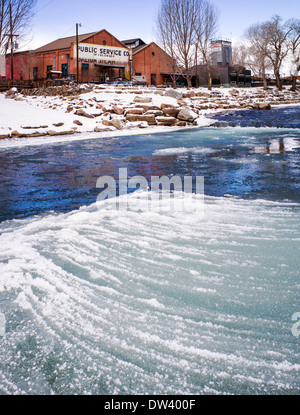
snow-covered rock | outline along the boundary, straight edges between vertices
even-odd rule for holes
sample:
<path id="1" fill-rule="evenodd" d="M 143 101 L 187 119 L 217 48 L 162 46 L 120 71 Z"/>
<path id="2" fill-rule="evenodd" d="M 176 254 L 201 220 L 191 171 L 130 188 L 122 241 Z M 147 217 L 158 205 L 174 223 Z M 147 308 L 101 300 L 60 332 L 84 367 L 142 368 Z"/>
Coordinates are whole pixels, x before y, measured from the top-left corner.
<path id="1" fill-rule="evenodd" d="M 165 95 L 163 96 L 170 97 L 177 99 L 181 99 L 183 96 L 184 95 L 180 92 L 174 89 L 168 89 L 165 93 Z"/>
<path id="2" fill-rule="evenodd" d="M 181 108 L 177 116 L 178 119 L 184 121 L 192 122 L 199 116 L 195 112 L 188 108 Z"/>

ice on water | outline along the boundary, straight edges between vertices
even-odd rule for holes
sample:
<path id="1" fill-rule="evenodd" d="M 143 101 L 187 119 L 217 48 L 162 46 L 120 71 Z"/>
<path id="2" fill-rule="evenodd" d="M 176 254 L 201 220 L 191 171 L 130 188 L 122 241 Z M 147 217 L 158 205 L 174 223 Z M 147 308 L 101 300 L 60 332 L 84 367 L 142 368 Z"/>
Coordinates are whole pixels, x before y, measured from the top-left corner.
<path id="1" fill-rule="evenodd" d="M 169 212 L 154 208 L 150 211 L 141 197 L 136 193 L 129 196 L 139 202 L 139 210 L 111 209 L 109 200 L 68 213 L 49 213 L 22 220 L 5 221 L 1 225 L 1 249 L 0 310 L 6 317 L 6 333 L 0 340 L 1 347 L 0 394 L 71 394 L 75 393 L 112 394 L 299 393 L 299 340 L 291 334 L 293 312 L 299 311 L 299 204 L 270 202 L 261 200 L 251 201 L 230 197 L 206 197 L 204 218 L 194 213 Z"/>

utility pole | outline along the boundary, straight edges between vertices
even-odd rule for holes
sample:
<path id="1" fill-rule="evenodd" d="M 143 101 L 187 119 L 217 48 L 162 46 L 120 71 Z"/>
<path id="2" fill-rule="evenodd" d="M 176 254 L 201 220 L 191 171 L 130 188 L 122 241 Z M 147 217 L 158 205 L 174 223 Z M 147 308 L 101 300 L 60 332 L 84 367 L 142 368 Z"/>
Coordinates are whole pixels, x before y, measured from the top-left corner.
<path id="1" fill-rule="evenodd" d="M 11 54 L 11 80 L 13 80 L 14 76 L 14 71 L 13 67 L 14 65 L 13 60 L 13 56 L 14 46 L 13 39 L 14 37 L 18 37 L 20 35 L 14 35 L 13 32 L 12 10 L 11 3 L 9 5 L 10 23 L 10 33 L 5 35 L 6 37 L 7 35 L 10 40 Z"/>

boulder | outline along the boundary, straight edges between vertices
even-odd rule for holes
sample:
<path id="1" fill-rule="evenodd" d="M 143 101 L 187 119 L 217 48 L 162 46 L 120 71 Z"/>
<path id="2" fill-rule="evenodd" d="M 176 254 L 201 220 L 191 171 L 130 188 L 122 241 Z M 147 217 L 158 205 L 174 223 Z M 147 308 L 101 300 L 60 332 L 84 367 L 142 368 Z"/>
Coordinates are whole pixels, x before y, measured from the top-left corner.
<path id="1" fill-rule="evenodd" d="M 131 108 L 133 109 L 128 109 L 126 112 L 126 114 L 130 114 L 141 115 L 145 112 L 143 108 Z"/>
<path id="2" fill-rule="evenodd" d="M 75 131 L 74 130 L 62 131 L 58 132 L 58 131 L 49 130 L 45 133 L 48 133 L 46 134 L 51 136 L 62 135 L 70 135 L 75 133 Z"/>
<path id="3" fill-rule="evenodd" d="M 77 120 L 74 120 L 73 123 L 79 126 L 82 126 L 83 125 L 81 121 Z"/>
<path id="4" fill-rule="evenodd" d="M 104 132 L 111 131 L 114 129 L 110 127 L 101 127 L 97 126 L 94 128 L 94 132 Z"/>
<path id="5" fill-rule="evenodd" d="M 153 105 L 136 105 L 137 110 L 138 109 L 142 109 L 141 108 L 145 111 L 144 112 L 151 110 L 160 110 L 161 108 L 157 106 Z"/>
<path id="6" fill-rule="evenodd" d="M 143 93 L 143 91 L 141 90 L 130 90 L 132 91 L 129 90 L 128 92 L 133 94 L 137 94 L 142 95 Z"/>
<path id="7" fill-rule="evenodd" d="M 5 98 L 9 99 L 13 99 L 16 98 L 16 97 L 18 93 L 17 88 L 13 87 L 14 88 L 10 88 L 10 90 L 6 92 L 5 97 Z"/>
<path id="8" fill-rule="evenodd" d="M 48 128 L 48 125 L 42 125 L 38 126 L 21 126 L 22 129 L 43 129 Z"/>
<path id="9" fill-rule="evenodd" d="M 102 123 L 103 125 L 113 127 L 119 130 L 123 129 L 124 128 L 126 124 L 124 119 L 116 118 L 114 118 L 110 120 L 102 120 Z"/>
<path id="10" fill-rule="evenodd" d="M 155 115 L 143 115 L 127 114 L 126 116 L 126 120 L 130 122 L 134 122 L 145 121 L 150 125 L 156 125 Z"/>
<path id="11" fill-rule="evenodd" d="M 46 135 L 46 133 L 44 132 L 40 132 L 36 131 L 31 133 L 20 133 L 17 131 L 12 131 L 11 136 L 13 138 L 23 138 L 34 137 L 38 137 Z"/>
<path id="12" fill-rule="evenodd" d="M 160 110 L 147 110 L 149 111 L 145 112 L 145 115 L 154 115 L 156 117 L 160 116 L 164 116 L 164 113 Z"/>
<path id="13" fill-rule="evenodd" d="M 258 110 L 270 110 L 271 108 L 271 107 L 270 103 L 261 103 L 259 104 L 258 105 Z"/>
<path id="14" fill-rule="evenodd" d="M 113 109 L 114 113 L 118 115 L 123 115 L 124 111 L 124 109 L 120 107 L 116 106 L 114 106 Z"/>
<path id="15" fill-rule="evenodd" d="M 156 117 L 157 125 L 162 126 L 171 126 L 175 125 L 176 121 L 176 118 L 174 117 L 168 117 L 158 116 L 160 117 Z"/>
<path id="16" fill-rule="evenodd" d="M 196 113 L 191 110 L 187 108 L 181 108 L 179 112 L 177 118 L 182 121 L 184 121 L 193 122 L 198 116 Z"/>
<path id="17" fill-rule="evenodd" d="M 113 126 L 111 120 L 105 119 L 103 119 L 102 122 L 103 125 L 108 127 L 112 127 Z"/>
<path id="18" fill-rule="evenodd" d="M 28 134 L 23 134 L 19 136 L 21 137 L 39 137 L 44 136 L 47 134 L 44 132 L 40 132 L 36 131 Z"/>
<path id="19" fill-rule="evenodd" d="M 162 110 L 166 108 L 178 108 L 177 106 L 170 104 L 168 104 L 162 103 L 160 107 L 161 109 Z"/>
<path id="20" fill-rule="evenodd" d="M 112 126 L 119 130 L 123 129 L 126 125 L 125 121 L 119 118 L 114 118 L 110 121 L 112 125 Z"/>
<path id="21" fill-rule="evenodd" d="M 134 102 L 139 103 L 150 103 L 152 102 L 152 98 L 150 97 L 141 96 L 137 96 L 134 98 Z"/>
<path id="22" fill-rule="evenodd" d="M 167 116 L 174 117 L 176 118 L 178 115 L 180 110 L 177 108 L 163 108 L 162 110 L 163 114 Z"/>
<path id="23" fill-rule="evenodd" d="M 76 110 L 74 114 L 80 116 L 82 116 L 88 118 L 94 118 L 94 116 L 87 113 L 82 109 L 77 109 L 79 110 Z"/>
<path id="24" fill-rule="evenodd" d="M 188 92 L 183 94 L 183 98 L 191 98 L 196 96 L 195 92 L 194 91 L 190 91 Z"/>
<path id="25" fill-rule="evenodd" d="M 174 89 L 169 89 L 166 91 L 164 96 L 173 98 L 177 99 L 181 99 L 183 96 L 184 95 L 180 92 Z"/>
<path id="26" fill-rule="evenodd" d="M 188 124 L 187 123 L 186 121 L 179 121 L 177 120 L 176 126 L 180 127 L 184 127 Z"/>
<path id="27" fill-rule="evenodd" d="M 66 108 L 66 113 L 71 113 L 69 112 L 73 111 L 74 107 L 73 109 L 73 105 L 68 105 L 67 110 Z"/>

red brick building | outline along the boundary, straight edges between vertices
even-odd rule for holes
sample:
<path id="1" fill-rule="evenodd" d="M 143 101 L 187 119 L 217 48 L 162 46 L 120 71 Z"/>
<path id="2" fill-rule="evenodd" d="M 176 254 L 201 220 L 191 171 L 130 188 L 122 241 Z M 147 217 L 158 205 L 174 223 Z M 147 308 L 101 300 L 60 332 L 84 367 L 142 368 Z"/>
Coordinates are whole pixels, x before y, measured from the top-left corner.
<path id="1" fill-rule="evenodd" d="M 97 32 L 79 35 L 78 40 L 79 51 L 78 60 L 78 68 L 79 82 L 91 82 L 98 83 L 111 82 L 119 80 L 131 80 L 133 76 L 143 76 L 148 85 L 160 85 L 171 81 L 168 74 L 172 72 L 172 59 L 155 43 L 146 44 L 140 39 L 120 41 L 105 29 Z M 15 80 L 29 80 L 38 81 L 47 79 L 60 78 L 77 80 L 77 74 L 76 35 L 56 40 L 33 51 L 20 52 L 13 55 L 13 76 Z M 6 61 L 6 78 L 11 79 L 11 57 L 7 54 Z"/>
<path id="2" fill-rule="evenodd" d="M 147 44 L 138 38 L 123 41 L 124 44 L 132 50 L 133 56 L 133 61 L 132 76 L 144 76 L 148 85 L 160 85 L 171 82 L 170 73 L 172 73 L 173 67 L 173 62 L 171 57 L 159 47 L 156 43 L 152 42 Z"/>
<path id="3" fill-rule="evenodd" d="M 13 56 L 13 79 L 22 80 L 28 80 L 32 79 L 30 69 L 30 58 L 31 52 L 27 51 L 23 52 L 15 52 Z M 5 74 L 6 74 L 5 78 L 7 79 L 11 79 L 11 58 L 8 54 L 5 60 Z"/>
<path id="4" fill-rule="evenodd" d="M 130 79 L 131 73 L 131 51 L 125 45 L 106 30 L 99 31 L 78 36 L 79 51 L 78 62 L 79 82 L 110 82 L 122 78 Z M 59 77 L 77 80 L 77 74 L 76 35 L 69 37 L 58 39 L 31 52 L 22 52 L 14 54 L 14 79 L 21 79 L 21 73 L 24 80 L 30 79 L 35 81 Z M 10 55 L 7 55 L 6 64 L 6 77 L 10 80 Z M 22 59 L 24 65 L 20 64 Z"/>

